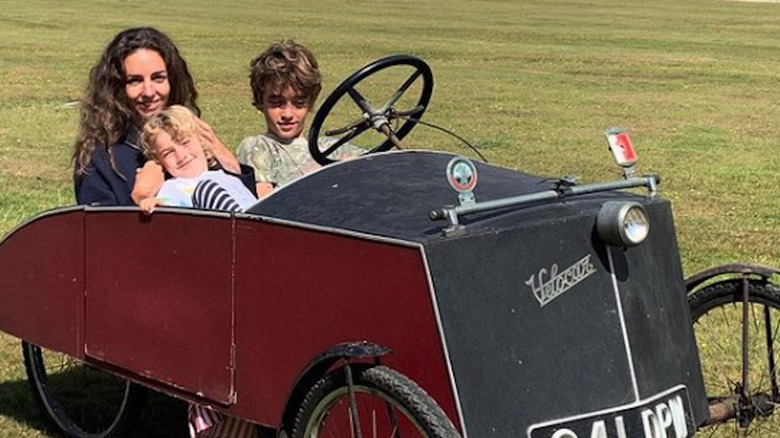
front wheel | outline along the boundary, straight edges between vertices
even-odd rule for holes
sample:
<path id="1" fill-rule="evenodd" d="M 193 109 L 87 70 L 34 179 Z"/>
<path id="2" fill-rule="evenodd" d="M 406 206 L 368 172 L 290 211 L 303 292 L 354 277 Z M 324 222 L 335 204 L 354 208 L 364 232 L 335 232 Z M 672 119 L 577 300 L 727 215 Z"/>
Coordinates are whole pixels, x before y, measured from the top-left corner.
<path id="1" fill-rule="evenodd" d="M 459 434 L 449 419 L 431 397 L 409 378 L 384 366 L 367 367 L 355 367 L 353 369 L 355 405 L 357 409 L 357 419 L 362 437 L 410 438 L 415 437 L 438 438 L 460 438 Z M 353 417 L 350 412 L 350 394 L 343 368 L 329 374 L 314 385 L 304 398 L 293 425 L 292 438 L 356 438 Z"/>
<path id="2" fill-rule="evenodd" d="M 43 349 L 36 345 L 21 342 L 28 380 L 37 404 L 49 423 L 59 433 L 72 438 L 109 438 L 121 436 L 128 428 L 141 405 L 143 396 L 143 389 L 121 378 L 89 366 L 66 355 Z"/>
<path id="3" fill-rule="evenodd" d="M 758 438 L 780 438 L 780 413 L 776 412 L 780 398 L 777 371 L 780 348 L 780 292 L 771 284 L 759 281 L 749 281 L 747 305 L 743 304 L 745 284 L 742 279 L 731 279 L 712 284 L 690 295 L 688 299 L 701 360 L 706 392 L 710 403 L 711 423 L 703 428 L 697 436 L 716 437 L 750 436 Z"/>

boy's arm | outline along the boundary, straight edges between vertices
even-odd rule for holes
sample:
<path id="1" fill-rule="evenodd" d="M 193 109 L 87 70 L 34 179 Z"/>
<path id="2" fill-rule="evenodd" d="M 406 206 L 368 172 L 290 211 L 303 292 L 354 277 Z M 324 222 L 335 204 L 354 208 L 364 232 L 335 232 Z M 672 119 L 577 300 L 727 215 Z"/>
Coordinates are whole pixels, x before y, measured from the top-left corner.
<path id="1" fill-rule="evenodd" d="M 256 182 L 256 194 L 258 199 L 261 199 L 270 194 L 275 188 L 274 184 L 267 182 Z"/>
<path id="2" fill-rule="evenodd" d="M 242 167 L 250 167 L 253 171 L 257 198 L 262 198 L 267 195 L 276 188 L 276 183 L 273 179 L 272 174 L 272 170 L 274 166 L 274 158 L 267 144 L 262 141 L 262 136 L 257 137 L 246 137 L 240 144 L 237 149 L 238 162 L 242 163 Z"/>
<path id="3" fill-rule="evenodd" d="M 139 206 L 141 201 L 153 197 L 158 193 L 164 182 L 164 175 L 162 167 L 153 160 L 148 160 L 143 167 L 137 170 L 136 178 L 131 195 L 132 200 Z"/>
<path id="4" fill-rule="evenodd" d="M 346 160 L 356 158 L 365 154 L 366 154 L 367 150 L 347 142 L 339 147 L 329 158 L 338 161 Z M 336 138 L 326 137 L 320 137 L 318 143 L 322 151 L 333 145 L 337 140 Z"/>
<path id="5" fill-rule="evenodd" d="M 143 199 L 141 199 L 138 204 L 140 209 L 144 212 L 148 214 L 152 214 L 156 206 L 165 204 L 159 199 L 153 196 Z"/>
<path id="6" fill-rule="evenodd" d="M 346 143 L 340 150 L 342 151 L 342 155 L 345 159 L 354 158 L 364 155 L 367 151 L 366 149 L 353 145 L 350 143 Z"/>

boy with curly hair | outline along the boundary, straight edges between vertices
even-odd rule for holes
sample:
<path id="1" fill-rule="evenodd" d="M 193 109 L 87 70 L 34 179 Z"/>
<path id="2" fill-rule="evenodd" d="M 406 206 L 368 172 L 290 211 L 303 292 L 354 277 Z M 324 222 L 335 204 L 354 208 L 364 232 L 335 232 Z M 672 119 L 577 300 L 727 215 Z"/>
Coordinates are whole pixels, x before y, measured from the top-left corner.
<path id="1" fill-rule="evenodd" d="M 265 134 L 245 138 L 237 148 L 237 156 L 240 163 L 248 165 L 254 169 L 258 197 L 262 198 L 276 188 L 320 167 L 309 154 L 308 142 L 302 135 L 306 119 L 321 90 L 321 76 L 316 59 L 310 50 L 292 40 L 287 40 L 270 46 L 251 61 L 250 85 L 253 93 L 253 104 L 263 115 L 268 129 Z M 347 144 L 333 154 L 332 159 L 342 159 L 362 154 L 363 150 Z"/>

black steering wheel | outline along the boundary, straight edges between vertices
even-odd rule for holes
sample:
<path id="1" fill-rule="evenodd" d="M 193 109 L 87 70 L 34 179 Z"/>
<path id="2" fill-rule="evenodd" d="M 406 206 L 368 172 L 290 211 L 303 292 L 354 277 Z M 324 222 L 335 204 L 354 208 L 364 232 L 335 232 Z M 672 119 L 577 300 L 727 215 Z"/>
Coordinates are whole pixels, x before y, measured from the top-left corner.
<path id="1" fill-rule="evenodd" d="M 335 151 L 370 128 L 381 131 L 388 139 L 365 153 L 371 153 L 385 151 L 393 147 L 403 148 L 401 141 L 413 128 L 428 106 L 433 91 L 433 75 L 427 63 L 417 57 L 406 55 L 394 55 L 376 61 L 364 67 L 349 77 L 334 90 L 323 103 L 315 115 L 310 128 L 308 138 L 310 154 L 322 166 L 338 161 L 330 158 Z M 385 104 L 376 109 L 355 89 L 358 84 L 373 74 L 393 66 L 411 66 L 415 70 L 390 98 Z M 360 119 L 343 127 L 325 132 L 326 137 L 336 137 L 334 143 L 326 142 L 325 149 L 321 150 L 319 141 L 320 131 L 326 119 L 336 105 L 347 94 L 362 112 Z M 422 78 L 421 94 L 415 107 L 409 110 L 397 111 L 394 106 L 404 94 L 421 76 Z M 408 118 L 398 130 L 392 129 L 392 122 L 400 118 Z"/>

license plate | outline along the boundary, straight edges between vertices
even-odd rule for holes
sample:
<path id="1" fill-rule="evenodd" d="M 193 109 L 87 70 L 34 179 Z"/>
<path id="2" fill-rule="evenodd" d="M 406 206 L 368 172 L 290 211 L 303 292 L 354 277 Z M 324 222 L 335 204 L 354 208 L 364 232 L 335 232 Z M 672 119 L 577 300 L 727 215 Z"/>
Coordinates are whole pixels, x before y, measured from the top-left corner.
<path id="1" fill-rule="evenodd" d="M 672 438 L 683 438 L 691 436 L 695 431 L 695 426 L 692 418 L 689 398 L 685 386 L 681 385 L 645 400 L 616 408 L 564 419 L 532 425 L 528 430 L 529 438 L 653 438 L 659 437 Z"/>

